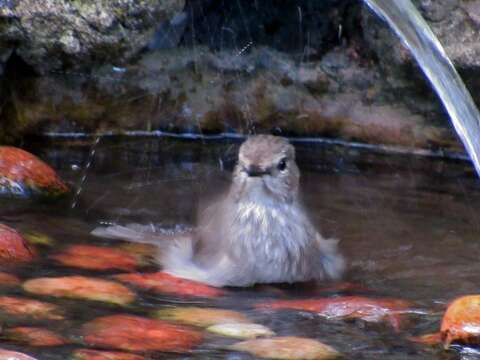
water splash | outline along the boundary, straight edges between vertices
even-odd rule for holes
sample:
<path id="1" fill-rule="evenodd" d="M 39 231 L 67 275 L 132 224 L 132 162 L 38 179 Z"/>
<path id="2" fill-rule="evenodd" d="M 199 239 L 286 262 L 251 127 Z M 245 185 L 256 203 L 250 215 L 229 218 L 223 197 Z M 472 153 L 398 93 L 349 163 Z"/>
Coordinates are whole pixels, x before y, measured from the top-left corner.
<path id="1" fill-rule="evenodd" d="M 410 50 L 441 100 L 449 115 L 451 120 L 469 155 L 479 176 L 480 176 L 480 114 L 471 96 L 440 43 L 418 11 L 409 0 L 364 0 L 369 7 L 389 24 Z"/>
<path id="2" fill-rule="evenodd" d="M 71 208 L 74 209 L 77 205 L 84 186 L 86 182 L 88 174 L 88 170 L 89 170 L 91 166 L 95 156 L 97 146 L 101 140 L 101 136 L 97 135 L 90 149 L 85 167 L 84 167 L 82 176 L 78 185 L 72 201 Z"/>

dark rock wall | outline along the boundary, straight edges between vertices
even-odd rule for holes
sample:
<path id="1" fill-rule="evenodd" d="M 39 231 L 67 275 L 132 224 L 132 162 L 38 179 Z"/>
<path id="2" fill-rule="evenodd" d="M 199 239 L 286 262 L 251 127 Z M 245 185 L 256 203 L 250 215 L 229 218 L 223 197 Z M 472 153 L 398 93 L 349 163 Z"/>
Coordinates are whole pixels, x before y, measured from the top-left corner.
<path id="1" fill-rule="evenodd" d="M 364 142 L 430 148 L 460 149 L 445 112 L 409 54 L 388 28 L 357 0 L 315 0 L 215 1 L 208 0 L 135 2 L 121 1 L 122 8 L 111 2 L 48 0 L 49 8 L 27 7 L 29 0 L 0 1 L 0 61 L 3 65 L 2 98 L 0 137 L 11 140 L 25 135 L 49 132 L 109 132 L 165 130 L 179 132 L 215 133 L 229 131 L 246 133 L 259 131 L 301 136 L 324 136 Z M 420 0 L 415 2 L 442 41 L 476 96 L 478 57 L 477 22 L 480 17 L 480 1 Z M 51 26 L 37 24 L 48 18 Z M 52 26 L 58 20 L 62 27 Z"/>

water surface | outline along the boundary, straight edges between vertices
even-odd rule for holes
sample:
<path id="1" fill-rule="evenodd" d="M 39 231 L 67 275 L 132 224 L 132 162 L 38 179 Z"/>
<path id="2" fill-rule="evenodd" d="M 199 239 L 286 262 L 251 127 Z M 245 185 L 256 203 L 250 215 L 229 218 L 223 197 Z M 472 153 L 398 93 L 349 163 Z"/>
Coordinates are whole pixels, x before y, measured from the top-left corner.
<path id="1" fill-rule="evenodd" d="M 84 322 L 101 315 L 126 312 L 148 316 L 151 310 L 188 304 L 236 309 L 249 315 L 254 321 L 268 326 L 280 335 L 304 336 L 317 339 L 335 347 L 349 359 L 445 359 L 458 358 L 459 354 L 412 344 L 408 336 L 437 331 L 445 304 L 459 295 L 479 292 L 480 254 L 480 185 L 469 163 L 464 161 L 448 161 L 424 157 L 377 154 L 368 151 L 306 143 L 297 143 L 298 160 L 302 173 L 302 197 L 314 222 L 325 236 L 341 239 L 340 246 L 349 261 L 349 272 L 344 280 L 358 285 L 358 290 L 320 292 L 312 287 L 262 287 L 233 291 L 228 297 L 214 300 L 177 298 L 139 291 L 140 299 L 128 309 L 91 302 L 46 299 L 60 304 L 68 313 L 68 320 L 52 323 L 34 322 L 70 336 L 78 336 L 80 327 Z M 59 244 L 55 250 L 43 249 L 40 261 L 17 272 L 23 278 L 80 274 L 106 278 L 115 272 L 81 271 L 56 265 L 47 257 L 50 253 L 70 244 L 82 243 L 115 245 L 119 242 L 91 237 L 88 233 L 102 222 L 158 224 L 167 227 L 192 224 L 198 203 L 228 186 L 239 143 L 235 141 L 193 141 L 163 138 L 131 140 L 103 140 L 97 145 L 91 166 L 86 170 L 85 164 L 90 161 L 91 141 L 75 140 L 38 145 L 32 144 L 30 149 L 54 166 L 66 180 L 78 185 L 86 174 L 76 205 L 72 210 L 72 199 L 58 204 L 41 204 L 15 200 L 3 201 L 0 205 L 0 221 L 23 231 L 38 231 L 53 237 Z M 350 294 L 396 297 L 413 301 L 420 313 L 411 315 L 399 334 L 385 324 L 370 324 L 360 321 L 327 320 L 311 314 L 295 311 L 284 311 L 273 314 L 253 310 L 252 305 L 262 299 L 311 297 Z M 234 341 L 209 334 L 203 345 L 188 355 L 154 354 L 152 358 L 213 359 L 252 359 L 249 355 L 224 351 L 219 348 Z M 30 353 L 41 359 L 65 359 L 77 345 L 45 349 L 30 348 L 3 340 L 1 346 Z M 6 327 L 14 324 L 33 325 L 32 321 L 3 317 Z M 16 288 L 9 293 L 29 297 Z"/>

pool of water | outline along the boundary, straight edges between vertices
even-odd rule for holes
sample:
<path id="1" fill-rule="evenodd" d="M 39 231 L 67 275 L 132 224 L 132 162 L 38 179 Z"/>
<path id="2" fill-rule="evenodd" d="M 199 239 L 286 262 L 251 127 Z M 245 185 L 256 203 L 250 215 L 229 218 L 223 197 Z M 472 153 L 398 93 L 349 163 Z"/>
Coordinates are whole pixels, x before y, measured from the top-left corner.
<path id="1" fill-rule="evenodd" d="M 357 286 L 343 291 L 335 290 L 324 292 L 321 296 L 346 294 L 394 297 L 414 301 L 418 313 L 409 315 L 409 320 L 398 333 L 386 324 L 372 324 L 361 321 L 330 320 L 300 311 L 280 311 L 273 314 L 254 310 L 252 306 L 261 299 L 320 297 L 318 290 L 303 286 L 260 287 L 231 291 L 228 296 L 218 299 L 192 299 L 139 292 L 139 300 L 128 309 L 91 302 L 47 299 L 64 307 L 69 319 L 59 322 L 34 322 L 76 339 L 83 323 L 101 315 L 130 312 L 139 315 L 149 315 L 153 309 L 190 304 L 234 309 L 249 315 L 255 322 L 266 325 L 280 335 L 303 336 L 320 340 L 334 347 L 349 359 L 450 359 L 475 356 L 418 345 L 408 340 L 409 336 L 438 331 L 444 305 L 459 295 L 479 292 L 480 254 L 480 184 L 468 162 L 401 155 L 394 156 L 355 149 L 300 142 L 296 146 L 299 165 L 302 172 L 301 188 L 303 201 L 314 222 L 325 236 L 340 239 L 340 248 L 348 259 L 349 269 L 344 280 Z M 78 274 L 107 278 L 115 272 L 82 271 L 60 266 L 49 260 L 50 254 L 69 244 L 90 244 L 113 245 L 117 242 L 92 237 L 89 232 L 103 222 L 154 224 L 167 227 L 192 224 L 198 206 L 206 198 L 228 186 L 231 170 L 235 163 L 239 141 L 195 141 L 164 138 L 101 140 L 93 149 L 90 140 L 74 140 L 33 143 L 27 148 L 55 167 L 64 179 L 81 190 L 77 195 L 59 203 L 38 203 L 16 200 L 1 200 L 0 221 L 23 232 L 34 231 L 46 234 L 57 241 L 56 249 L 42 249 L 40 260 L 16 271 L 21 278 Z M 252 359 L 250 355 L 222 350 L 223 346 L 235 341 L 209 334 L 202 345 L 189 354 L 151 354 L 152 358 L 213 359 Z M 51 348 L 26 347 L 2 339 L 1 347 L 23 351 L 43 359 L 66 359 L 77 344 Z M 33 323 L 1 315 L 4 326 L 16 324 L 29 325 Z M 3 293 L 32 297 L 14 288 Z"/>

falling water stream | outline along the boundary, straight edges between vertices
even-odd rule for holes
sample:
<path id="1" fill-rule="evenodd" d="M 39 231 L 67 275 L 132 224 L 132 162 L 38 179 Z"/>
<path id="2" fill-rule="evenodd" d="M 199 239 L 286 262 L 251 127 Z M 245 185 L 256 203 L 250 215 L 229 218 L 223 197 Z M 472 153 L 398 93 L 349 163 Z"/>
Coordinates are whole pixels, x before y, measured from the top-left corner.
<path id="1" fill-rule="evenodd" d="M 480 176 L 480 114 L 471 96 L 437 38 L 410 0 L 365 0 L 366 4 L 376 13 L 387 22 L 410 50 L 440 98 L 475 167 L 476 171 Z"/>

